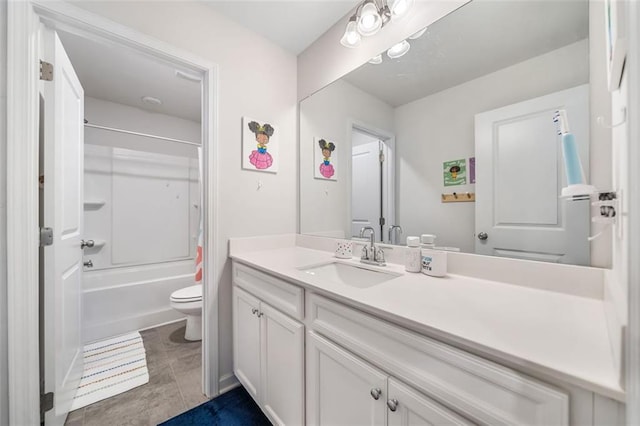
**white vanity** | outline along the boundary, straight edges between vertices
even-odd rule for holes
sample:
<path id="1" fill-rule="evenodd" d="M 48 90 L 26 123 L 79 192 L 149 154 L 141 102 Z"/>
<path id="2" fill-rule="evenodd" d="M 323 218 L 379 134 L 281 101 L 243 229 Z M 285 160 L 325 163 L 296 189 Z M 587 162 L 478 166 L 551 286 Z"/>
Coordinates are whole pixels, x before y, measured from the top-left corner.
<path id="1" fill-rule="evenodd" d="M 451 273 L 442 279 L 404 272 L 403 266 L 393 263 L 403 249 L 390 247 L 387 268 L 366 267 L 383 275 L 373 286 L 358 282 L 359 260 L 338 260 L 333 255 L 334 240 L 297 235 L 281 236 L 231 240 L 233 279 L 234 373 L 274 424 L 301 425 L 375 425 L 460 424 L 613 425 L 624 424 L 624 398 L 606 324 L 603 301 L 597 297 L 598 270 L 593 269 L 593 277 L 575 275 L 580 293 L 573 294 L 528 286 L 515 277 L 513 284 Z M 516 277 L 532 264 L 520 261 L 524 269 L 499 272 Z M 453 269 L 467 255 L 453 254 Z M 545 279 L 545 266 L 538 267 L 540 281 Z M 338 262 L 341 268 L 323 266 Z M 550 264 L 551 268 L 573 268 Z"/>

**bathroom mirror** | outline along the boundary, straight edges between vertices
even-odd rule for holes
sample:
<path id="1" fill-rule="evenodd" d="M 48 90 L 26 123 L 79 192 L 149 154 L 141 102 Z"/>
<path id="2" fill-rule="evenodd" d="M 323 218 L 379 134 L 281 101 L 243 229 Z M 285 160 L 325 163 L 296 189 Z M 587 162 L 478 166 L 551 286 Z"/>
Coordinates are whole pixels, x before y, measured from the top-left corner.
<path id="1" fill-rule="evenodd" d="M 358 238 L 363 227 L 373 227 L 377 242 L 404 244 L 408 235 L 436 234 L 436 246 L 456 251 L 580 265 L 609 266 L 611 238 L 602 224 L 591 224 L 592 208 L 588 199 L 559 197 L 566 182 L 561 145 L 553 115 L 557 109 L 565 109 L 579 148 L 579 155 L 587 181 L 599 188 L 609 188 L 611 171 L 609 131 L 595 123 L 598 116 L 607 116 L 607 100 L 604 16 L 591 16 L 595 6 L 586 1 L 494 1 L 474 0 L 414 35 L 408 53 L 393 60 L 383 51 L 381 64 L 367 63 L 309 97 L 300 103 L 300 233 L 323 236 Z M 587 237 L 604 230 L 603 236 L 589 244 Z"/>

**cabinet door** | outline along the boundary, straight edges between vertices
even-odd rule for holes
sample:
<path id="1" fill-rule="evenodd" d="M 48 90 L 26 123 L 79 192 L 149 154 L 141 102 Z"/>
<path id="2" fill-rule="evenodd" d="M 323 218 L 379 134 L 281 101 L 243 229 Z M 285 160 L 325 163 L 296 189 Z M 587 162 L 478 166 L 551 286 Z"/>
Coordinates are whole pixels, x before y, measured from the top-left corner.
<path id="1" fill-rule="evenodd" d="M 310 331 L 307 335 L 307 425 L 349 426 L 358 425 L 384 425 L 386 412 L 386 375 L 377 369 L 325 339 Z M 372 394 L 377 396 L 376 400 Z"/>
<path id="2" fill-rule="evenodd" d="M 259 402 L 258 395 L 260 380 L 260 335 L 259 300 L 251 295 L 236 287 L 233 287 L 233 326 L 234 372 L 236 376 L 256 402 Z"/>
<path id="3" fill-rule="evenodd" d="M 386 399 L 388 407 L 388 426 L 420 426 L 432 424 L 435 425 L 472 425 L 472 423 L 459 416 L 426 396 L 419 393 L 398 381 L 389 377 L 388 384 L 388 398 Z"/>
<path id="4" fill-rule="evenodd" d="M 260 308 L 262 352 L 262 394 L 261 399 L 264 409 L 275 425 L 304 425 L 304 325 L 262 302 Z"/>

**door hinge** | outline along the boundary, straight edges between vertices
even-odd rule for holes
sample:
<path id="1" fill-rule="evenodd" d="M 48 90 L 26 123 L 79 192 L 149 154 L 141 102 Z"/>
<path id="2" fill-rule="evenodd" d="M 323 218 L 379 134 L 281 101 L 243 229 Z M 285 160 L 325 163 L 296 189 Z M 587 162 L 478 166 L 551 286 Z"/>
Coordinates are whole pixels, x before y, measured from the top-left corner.
<path id="1" fill-rule="evenodd" d="M 49 392 L 42 395 L 41 394 L 40 401 L 40 405 L 41 413 L 43 414 L 48 411 L 54 408 L 54 394 L 53 392 Z"/>
<path id="2" fill-rule="evenodd" d="M 40 80 L 48 81 L 52 81 L 53 79 L 53 64 L 40 60 Z"/>
<path id="3" fill-rule="evenodd" d="M 380 226 L 384 226 L 386 222 L 384 217 L 380 217 L 379 220 L 379 222 Z"/>
<path id="4" fill-rule="evenodd" d="M 43 247 L 48 246 L 53 244 L 53 232 L 52 228 L 43 227 L 45 228 L 40 228 L 40 247 Z"/>

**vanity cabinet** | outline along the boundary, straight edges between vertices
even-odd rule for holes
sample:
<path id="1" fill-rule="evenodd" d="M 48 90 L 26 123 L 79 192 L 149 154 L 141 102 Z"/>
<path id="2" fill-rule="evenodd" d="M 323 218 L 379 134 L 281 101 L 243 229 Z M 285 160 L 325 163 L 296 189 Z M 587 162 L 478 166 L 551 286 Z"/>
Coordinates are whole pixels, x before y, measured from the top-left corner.
<path id="1" fill-rule="evenodd" d="M 234 284 L 232 297 L 233 303 L 233 322 L 234 374 L 275 425 L 299 425 L 304 423 L 304 325 L 267 303 L 256 295 Z M 256 276 L 249 273 L 245 278 L 256 280 Z M 263 288 L 268 287 L 269 283 L 262 283 Z M 260 286 L 257 282 L 251 283 Z"/>
<path id="2" fill-rule="evenodd" d="M 602 396 L 559 380 L 544 381 L 452 345 L 418 332 L 403 320 L 382 319 L 364 306 L 357 307 L 332 299 L 330 291 L 321 294 L 239 263 L 233 262 L 233 315 L 234 373 L 274 424 L 304 425 L 417 425 L 430 424 L 539 425 L 544 426 L 624 424 L 624 405 Z"/>
<path id="3" fill-rule="evenodd" d="M 415 426 L 428 424 L 449 425 L 471 425 L 471 423 L 424 395 L 416 391 L 363 360 L 313 332 L 309 332 L 307 338 L 307 425 L 328 426 L 338 425 Z"/>

